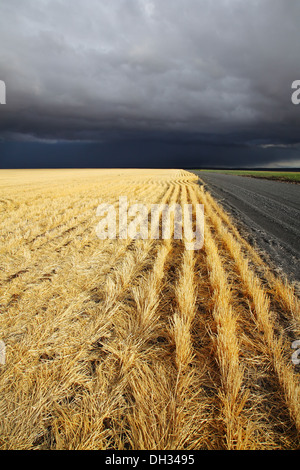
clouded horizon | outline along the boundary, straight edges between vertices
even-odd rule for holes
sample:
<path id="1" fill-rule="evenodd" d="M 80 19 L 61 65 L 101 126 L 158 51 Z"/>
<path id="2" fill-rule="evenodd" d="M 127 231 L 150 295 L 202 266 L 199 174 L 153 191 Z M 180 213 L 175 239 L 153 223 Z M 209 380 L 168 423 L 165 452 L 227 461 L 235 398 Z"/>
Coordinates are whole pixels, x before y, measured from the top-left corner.
<path id="1" fill-rule="evenodd" d="M 108 2 L 75 0 L 71 2 L 55 0 L 25 1 L 11 0 L 0 5 L 0 79 L 6 83 L 6 105 L 0 105 L 0 167 L 121 167 L 141 166 L 146 167 L 300 167 L 300 107 L 291 103 L 292 82 L 300 79 L 299 47 L 300 41 L 300 2 L 296 0 L 218 0 L 112 0 Z"/>

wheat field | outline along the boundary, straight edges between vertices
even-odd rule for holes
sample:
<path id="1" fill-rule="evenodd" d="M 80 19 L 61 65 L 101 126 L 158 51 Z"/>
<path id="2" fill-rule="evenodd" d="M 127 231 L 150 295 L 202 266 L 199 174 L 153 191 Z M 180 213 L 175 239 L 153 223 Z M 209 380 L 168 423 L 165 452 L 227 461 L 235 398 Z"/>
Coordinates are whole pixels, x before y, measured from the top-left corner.
<path id="1" fill-rule="evenodd" d="M 0 449 L 116 449 L 121 450 L 210 449 L 298 449 L 300 445 L 300 404 L 299 367 L 291 362 L 291 343 L 300 338 L 300 319 L 299 300 L 292 285 L 277 276 L 264 262 L 260 254 L 241 235 L 231 219 L 204 188 L 194 174 L 180 170 L 71 169 L 67 170 L 1 170 L 0 175 L 0 285 L 0 338 L 6 346 L 6 360 L 0 367 Z M 205 216 L 204 247 L 199 250 L 186 250 L 182 239 L 100 239 L 95 235 L 97 205 L 103 201 L 118 206 L 119 197 L 125 195 L 131 203 L 140 202 L 147 205 L 160 203 L 203 204 Z"/>

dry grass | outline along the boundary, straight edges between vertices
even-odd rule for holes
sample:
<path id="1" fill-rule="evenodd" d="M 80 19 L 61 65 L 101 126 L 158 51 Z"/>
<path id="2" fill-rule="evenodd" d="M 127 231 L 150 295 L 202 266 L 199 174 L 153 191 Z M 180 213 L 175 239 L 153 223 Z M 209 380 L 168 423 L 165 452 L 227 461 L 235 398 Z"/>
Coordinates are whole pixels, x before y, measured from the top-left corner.
<path id="1" fill-rule="evenodd" d="M 0 284 L 0 338 L 6 345 L 6 363 L 0 365 L 0 449 L 295 449 L 300 447 L 300 407 L 299 366 L 293 365 L 291 343 L 300 337 L 299 301 L 291 285 L 276 276 L 264 263 L 259 255 L 241 236 L 230 218 L 209 194 L 200 187 L 196 175 L 182 170 L 3 170 L 0 174 Z M 97 205 L 104 201 L 118 206 L 118 197 L 126 195 L 129 203 L 140 202 L 148 205 L 156 203 L 205 204 L 205 243 L 200 251 L 185 250 L 182 240 L 99 240 L 95 234 Z"/>

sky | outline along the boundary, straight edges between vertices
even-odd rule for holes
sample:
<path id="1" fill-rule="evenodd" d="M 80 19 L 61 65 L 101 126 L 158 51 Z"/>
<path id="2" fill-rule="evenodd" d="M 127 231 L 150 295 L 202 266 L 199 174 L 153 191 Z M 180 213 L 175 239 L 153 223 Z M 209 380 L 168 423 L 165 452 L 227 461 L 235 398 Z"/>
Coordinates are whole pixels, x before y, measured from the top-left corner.
<path id="1" fill-rule="evenodd" d="M 300 78 L 300 0 L 76 0 L 3 0 L 0 4 L 0 79 L 6 84 L 5 104 L 0 104 L 0 168 L 97 167 L 190 168 L 244 167 L 287 168 L 300 167 L 300 106 L 292 103 L 292 83 Z"/>

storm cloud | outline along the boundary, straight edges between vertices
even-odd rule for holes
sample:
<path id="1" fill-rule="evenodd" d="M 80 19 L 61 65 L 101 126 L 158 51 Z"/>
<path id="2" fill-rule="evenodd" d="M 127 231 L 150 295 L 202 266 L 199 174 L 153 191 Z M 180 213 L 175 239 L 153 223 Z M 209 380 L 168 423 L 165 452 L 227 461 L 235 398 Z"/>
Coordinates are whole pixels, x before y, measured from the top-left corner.
<path id="1" fill-rule="evenodd" d="M 299 143 L 300 107 L 291 104 L 292 82 L 300 78 L 299 55 L 300 33 L 300 2 L 296 0 L 151 0 L 112 0 L 108 2 L 74 0 L 70 2 L 60 0 L 11 0 L 0 4 L 0 79 L 6 83 L 6 105 L 0 106 L 0 136 L 3 160 L 11 147 L 4 146 L 9 142 L 54 145 L 68 142 L 85 144 L 85 148 L 105 149 L 105 155 L 127 149 L 126 157 L 141 145 L 161 154 L 173 155 L 179 166 L 187 166 L 183 156 L 192 154 L 191 166 L 197 157 L 210 160 L 212 165 L 218 165 L 223 154 L 227 165 L 239 165 L 300 164 Z M 232 162 L 226 160 L 231 150 Z"/>

